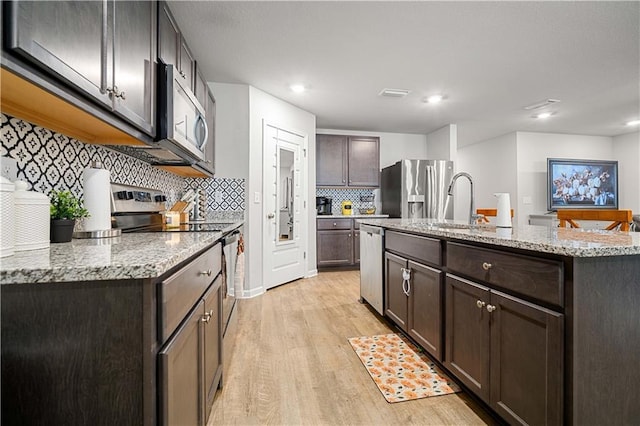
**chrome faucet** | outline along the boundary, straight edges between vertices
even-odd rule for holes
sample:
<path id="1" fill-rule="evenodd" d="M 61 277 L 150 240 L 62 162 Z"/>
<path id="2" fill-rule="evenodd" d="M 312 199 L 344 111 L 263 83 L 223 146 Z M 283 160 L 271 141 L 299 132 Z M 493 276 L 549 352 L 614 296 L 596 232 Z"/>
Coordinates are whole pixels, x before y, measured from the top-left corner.
<path id="1" fill-rule="evenodd" d="M 459 172 L 453 176 L 449 185 L 447 192 L 449 196 L 453 196 L 453 188 L 456 181 L 459 177 L 464 176 L 469 180 L 470 184 L 470 202 L 469 225 L 475 225 L 477 219 L 482 215 L 477 215 L 475 212 L 474 203 L 475 205 L 474 198 L 473 181 L 471 175 L 465 172 Z"/>

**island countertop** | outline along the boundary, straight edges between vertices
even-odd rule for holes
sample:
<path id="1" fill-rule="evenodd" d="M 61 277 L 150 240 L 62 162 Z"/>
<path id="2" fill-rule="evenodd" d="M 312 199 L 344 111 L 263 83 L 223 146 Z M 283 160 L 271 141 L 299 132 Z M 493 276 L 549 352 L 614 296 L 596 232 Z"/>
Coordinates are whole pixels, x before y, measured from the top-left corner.
<path id="1" fill-rule="evenodd" d="M 68 243 L 51 244 L 45 249 L 16 252 L 13 256 L 2 258 L 0 262 L 0 284 L 38 283 L 156 278 L 187 259 L 221 239 L 225 232 L 240 226 L 241 222 L 234 222 L 220 232 L 179 232 L 127 233 L 117 237 L 96 239 L 74 239 Z"/>
<path id="2" fill-rule="evenodd" d="M 391 230 L 404 231 L 427 236 L 441 237 L 451 239 L 476 242 L 500 246 L 515 248 L 537 252 L 549 253 L 573 257 L 595 257 L 629 255 L 640 255 L 640 232 L 606 231 L 587 229 L 551 228 L 553 227 L 526 225 L 510 228 L 497 228 L 491 225 L 481 225 L 476 228 L 466 229 L 463 222 L 448 221 L 450 228 L 432 219 L 375 219 L 358 219 L 359 223 L 383 227 Z"/>

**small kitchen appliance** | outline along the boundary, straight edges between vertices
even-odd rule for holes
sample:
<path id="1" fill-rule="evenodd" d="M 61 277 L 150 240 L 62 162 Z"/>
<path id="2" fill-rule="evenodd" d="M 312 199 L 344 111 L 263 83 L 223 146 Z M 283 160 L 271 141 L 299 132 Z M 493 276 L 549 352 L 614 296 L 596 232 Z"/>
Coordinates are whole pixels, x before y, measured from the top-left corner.
<path id="1" fill-rule="evenodd" d="M 342 201 L 341 206 L 342 211 L 342 215 L 352 215 L 352 210 L 353 212 L 352 206 L 353 208 L 352 202 L 348 200 L 344 200 L 346 201 Z"/>
<path id="2" fill-rule="evenodd" d="M 511 218 L 510 195 L 509 193 L 495 193 L 494 196 L 498 198 L 497 207 L 496 227 L 512 228 Z"/>
<path id="3" fill-rule="evenodd" d="M 27 182 L 21 181 L 16 181 L 14 197 L 15 205 L 15 251 L 19 251 L 32 250 L 46 248 L 50 247 L 50 202 L 48 197 L 44 194 L 34 191 L 28 191 L 28 186 Z"/>
<path id="4" fill-rule="evenodd" d="M 13 207 L 14 205 L 14 184 L 8 179 L 0 175 L 0 257 L 10 256 L 14 254 L 15 242 L 15 212 Z"/>
<path id="5" fill-rule="evenodd" d="M 316 197 L 316 203 L 317 215 L 331 215 L 332 213 L 332 200 L 330 197 L 318 196 L 320 197 Z"/>

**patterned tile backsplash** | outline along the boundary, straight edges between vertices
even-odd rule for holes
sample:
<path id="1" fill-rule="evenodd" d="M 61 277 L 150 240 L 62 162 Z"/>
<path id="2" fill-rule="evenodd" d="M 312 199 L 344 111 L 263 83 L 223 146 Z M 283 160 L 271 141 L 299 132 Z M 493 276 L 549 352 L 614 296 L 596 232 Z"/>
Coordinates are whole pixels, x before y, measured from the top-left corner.
<path id="1" fill-rule="evenodd" d="M 374 201 L 362 201 L 360 197 L 370 197 L 374 194 L 372 189 L 340 188 L 316 188 L 316 196 L 324 196 L 332 199 L 332 214 L 341 215 L 341 203 L 346 200 L 351 201 L 353 205 L 353 210 L 356 214 L 360 208 L 369 208 L 374 206 Z"/>
<path id="2" fill-rule="evenodd" d="M 187 178 L 185 181 L 185 187 L 195 189 L 204 189 L 207 205 L 207 209 L 211 211 L 242 212 L 245 210 L 245 179 L 216 178 L 212 179 L 198 178 Z"/>
<path id="3" fill-rule="evenodd" d="M 47 194 L 52 190 L 69 190 L 81 198 L 83 194 L 82 183 L 82 171 L 94 161 L 100 161 L 106 169 L 110 170 L 112 182 L 122 184 L 138 186 L 162 191 L 167 197 L 168 207 L 177 201 L 187 188 L 203 187 L 207 194 L 207 205 L 209 209 L 224 211 L 244 211 L 244 179 L 186 179 L 174 174 L 152 166 L 142 161 L 98 145 L 86 144 L 74 139 L 10 116 L 0 113 L 0 155 L 11 157 L 17 161 L 18 179 L 28 182 L 33 190 Z M 222 201 L 216 203 L 216 190 L 220 193 L 217 199 Z"/>

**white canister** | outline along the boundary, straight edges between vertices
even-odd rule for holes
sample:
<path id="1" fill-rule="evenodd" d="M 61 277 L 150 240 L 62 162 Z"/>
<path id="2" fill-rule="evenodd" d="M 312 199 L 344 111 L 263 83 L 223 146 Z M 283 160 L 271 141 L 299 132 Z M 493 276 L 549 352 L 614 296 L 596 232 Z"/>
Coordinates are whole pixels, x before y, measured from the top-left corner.
<path id="1" fill-rule="evenodd" d="M 50 244 L 50 202 L 48 197 L 41 193 L 33 191 L 28 191 L 28 184 L 23 181 L 16 181 L 15 186 L 14 200 L 15 206 L 15 251 L 21 251 L 48 248 Z"/>
<path id="2" fill-rule="evenodd" d="M 15 186 L 10 180 L 0 176 L 0 257 L 6 257 L 14 254 L 15 240 L 15 224 L 14 220 L 15 216 L 14 203 L 14 192 Z"/>
<path id="3" fill-rule="evenodd" d="M 510 197 L 510 193 L 495 193 L 494 196 L 498 197 L 497 205 L 497 209 L 496 226 L 508 228 L 512 227 L 511 214 Z"/>

